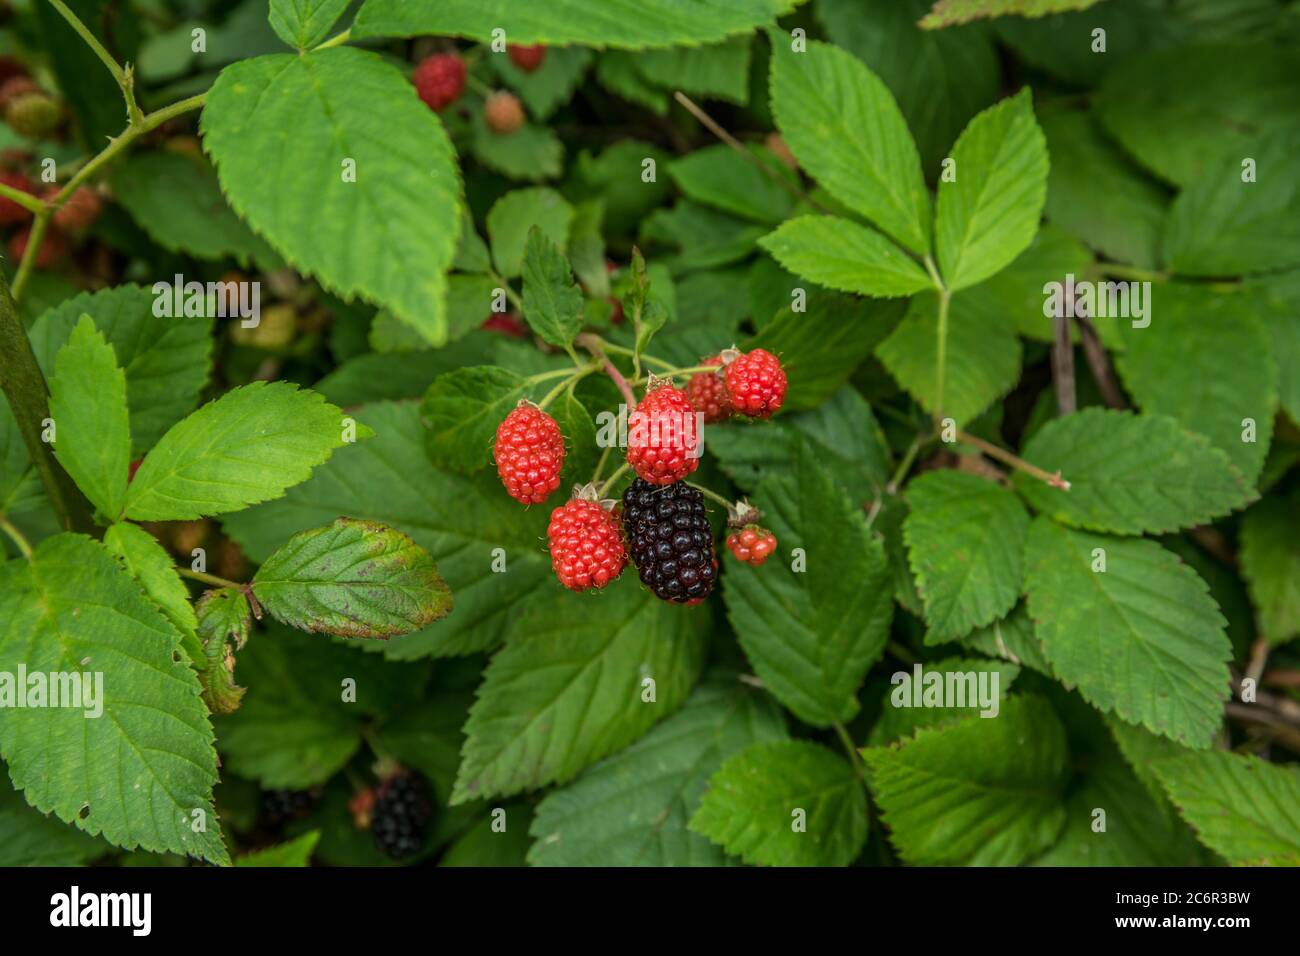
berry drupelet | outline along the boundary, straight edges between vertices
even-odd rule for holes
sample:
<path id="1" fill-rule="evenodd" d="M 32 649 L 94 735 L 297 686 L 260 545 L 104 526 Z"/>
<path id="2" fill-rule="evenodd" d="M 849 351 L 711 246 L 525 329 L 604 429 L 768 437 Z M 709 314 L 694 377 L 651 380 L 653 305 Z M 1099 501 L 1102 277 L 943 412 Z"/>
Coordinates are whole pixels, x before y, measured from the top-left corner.
<path id="1" fill-rule="evenodd" d="M 717 565 L 712 534 L 701 492 L 682 483 L 658 485 L 636 478 L 623 494 L 624 523 L 632 559 L 642 580 L 659 598 L 676 603 L 694 604 L 708 596 L 717 578 Z"/>
<path id="2" fill-rule="evenodd" d="M 371 815 L 371 830 L 377 847 L 391 859 L 401 859 L 415 855 L 423 848 L 426 828 L 433 814 L 433 805 L 430 788 L 424 777 L 414 772 L 404 771 L 383 782 L 377 789 Z"/>

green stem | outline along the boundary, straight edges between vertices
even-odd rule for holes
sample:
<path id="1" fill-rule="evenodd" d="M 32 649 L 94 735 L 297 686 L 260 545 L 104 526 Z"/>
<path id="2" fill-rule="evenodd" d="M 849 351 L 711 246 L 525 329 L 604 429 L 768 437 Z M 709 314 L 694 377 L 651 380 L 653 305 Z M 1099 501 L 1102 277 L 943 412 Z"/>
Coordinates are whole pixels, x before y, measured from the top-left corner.
<path id="1" fill-rule="evenodd" d="M 614 445 L 607 445 L 603 451 L 590 481 L 594 485 L 600 481 L 600 477 L 611 454 Z"/>
<path id="2" fill-rule="evenodd" d="M 865 789 L 865 776 L 862 765 L 862 759 L 849 734 L 846 727 L 839 721 L 835 721 L 832 725 L 844 749 L 856 776 Z"/>
<path id="3" fill-rule="evenodd" d="M 0 530 L 2 530 L 13 540 L 23 557 L 30 561 L 32 557 L 32 548 L 26 537 L 12 524 L 6 516 L 0 514 Z"/>
<path id="4" fill-rule="evenodd" d="M 606 351 L 635 358 L 637 353 L 633 349 L 617 345 L 606 340 L 593 336 L 598 339 L 601 345 Z M 671 370 L 675 368 L 671 363 L 648 355 L 643 354 L 639 357 L 648 364 L 667 370 Z"/>
<path id="5" fill-rule="evenodd" d="M 629 411 L 637 406 L 637 401 L 629 383 L 619 370 L 613 364 L 604 352 L 604 342 L 600 337 L 590 333 L 583 333 L 575 339 L 576 344 L 586 349 L 600 362 L 601 366 L 610 377 L 623 395 Z"/>
<path id="6" fill-rule="evenodd" d="M 39 214 L 45 210 L 45 202 L 40 198 L 22 190 L 0 183 L 0 195 L 21 206 L 34 214 Z"/>
<path id="7" fill-rule="evenodd" d="M 687 482 L 688 486 L 700 491 L 704 496 L 722 505 L 730 510 L 733 505 L 733 502 L 704 486 L 689 482 Z"/>
<path id="8" fill-rule="evenodd" d="M 944 290 L 944 285 L 939 273 L 936 265 L 930 256 L 926 255 L 922 261 L 936 289 L 940 291 Z"/>
<path id="9" fill-rule="evenodd" d="M 497 92 L 480 80 L 471 74 L 467 73 L 466 78 L 468 87 L 486 98 Z"/>
<path id="10" fill-rule="evenodd" d="M 942 420 L 943 414 L 945 391 L 946 361 L 949 305 L 951 297 L 951 292 L 945 288 L 940 291 L 938 312 L 936 388 L 934 406 L 934 417 L 936 421 Z"/>
<path id="11" fill-rule="evenodd" d="M 350 27 L 330 39 L 324 41 L 313 48 L 313 51 L 326 49 L 342 45 L 350 41 L 351 29 Z"/>
<path id="12" fill-rule="evenodd" d="M 491 271 L 489 274 L 499 287 L 504 290 L 508 299 L 517 310 L 522 317 L 524 310 L 522 300 L 510 285 L 508 281 L 496 271 Z"/>
<path id="13" fill-rule="evenodd" d="M 51 447 L 41 439 L 45 420 L 49 418 L 48 386 L 18 315 L 16 305 L 4 276 L 0 273 L 0 384 L 59 524 L 64 530 L 92 533 L 95 528 L 89 503 L 54 457 Z"/>
<path id="14" fill-rule="evenodd" d="M 629 469 L 630 465 L 625 461 L 607 480 L 602 484 L 598 493 L 598 497 L 604 498 L 613 486 Z"/>
<path id="15" fill-rule="evenodd" d="M 125 72 L 108 51 L 68 6 L 61 0 L 48 0 L 56 10 L 82 38 L 108 69 L 120 86 L 125 83 Z"/>
<path id="16" fill-rule="evenodd" d="M 204 572 L 196 571 L 183 566 L 177 566 L 176 570 L 179 575 L 188 578 L 217 587 L 237 589 L 241 591 L 245 590 L 245 585 Z"/>
<path id="17" fill-rule="evenodd" d="M 32 273 L 52 215 L 52 209 L 48 206 L 35 215 L 24 252 L 15 275 L 12 290 L 14 301 L 20 300 Z"/>
<path id="18" fill-rule="evenodd" d="M 885 491 L 890 494 L 896 494 L 902 482 L 915 462 L 920 450 L 930 436 L 925 433 L 917 435 L 907 450 L 889 481 Z"/>

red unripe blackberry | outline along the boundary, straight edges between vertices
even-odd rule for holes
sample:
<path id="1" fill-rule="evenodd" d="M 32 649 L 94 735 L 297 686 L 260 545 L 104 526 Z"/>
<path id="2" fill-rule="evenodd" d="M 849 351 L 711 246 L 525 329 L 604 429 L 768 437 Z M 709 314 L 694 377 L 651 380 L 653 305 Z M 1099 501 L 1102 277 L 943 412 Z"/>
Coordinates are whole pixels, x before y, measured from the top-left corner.
<path id="1" fill-rule="evenodd" d="M 0 228 L 26 222 L 32 218 L 32 212 L 7 197 L 0 196 Z M 38 189 L 25 174 L 16 170 L 2 170 L 0 174 L 0 181 L 11 188 L 35 195 Z"/>
<path id="2" fill-rule="evenodd" d="M 35 267 L 39 269 L 49 269 L 63 259 L 67 251 L 67 244 L 62 234 L 53 228 L 48 228 L 35 260 Z M 8 251 L 10 260 L 15 266 L 20 263 L 27 249 L 32 229 L 32 226 L 25 226 L 9 238 Z"/>
<path id="3" fill-rule="evenodd" d="M 517 45 L 508 45 L 507 50 L 509 57 L 515 65 L 523 71 L 531 73 L 540 67 L 546 57 L 546 47 L 540 44 L 523 46 Z"/>
<path id="4" fill-rule="evenodd" d="M 81 186 L 72 193 L 62 207 L 57 210 L 52 217 L 52 223 L 62 229 L 75 232 L 89 228 L 98 218 L 102 211 L 103 203 L 98 193 L 90 186 Z M 47 201 L 53 198 L 61 190 L 56 186 L 52 186 L 46 192 L 44 197 Z"/>
<path id="5" fill-rule="evenodd" d="M 499 91 L 490 95 L 484 103 L 484 118 L 488 127 L 495 133 L 507 135 L 515 132 L 523 126 L 526 119 L 523 107 L 519 100 L 514 94 L 504 91 Z"/>
<path id="6" fill-rule="evenodd" d="M 625 492 L 623 498 L 623 518 L 632 559 L 642 581 L 657 597 L 670 602 L 686 604 L 698 603 L 709 595 L 717 578 L 717 565 L 712 534 L 701 492 L 683 483 L 658 486 L 636 478 Z"/>
<path id="7" fill-rule="evenodd" d="M 603 587 L 621 574 L 627 563 L 627 553 L 624 545 L 622 528 L 618 516 L 602 508 L 597 502 L 575 497 L 552 512 L 547 534 L 553 569 L 562 585 L 570 590 L 579 591 Z"/>
<path id="8" fill-rule="evenodd" d="M 558 488 L 565 455 L 564 439 L 559 427 L 553 418 L 532 403 L 522 402 L 498 425 L 494 447 L 494 458 L 500 478 L 510 496 L 525 504 L 540 504 Z"/>
<path id="9" fill-rule="evenodd" d="M 433 801 L 429 784 L 423 776 L 412 771 L 402 771 L 380 784 L 375 793 L 375 800 L 370 812 L 372 834 L 378 848 L 392 859 L 402 859 L 419 853 L 424 847 L 426 828 L 433 815 Z"/>
<path id="10" fill-rule="evenodd" d="M 787 386 L 787 378 L 778 357 L 763 349 L 755 349 L 736 358 L 725 367 L 724 376 L 734 412 L 757 418 L 766 418 L 778 411 L 784 402 Z"/>
<path id="11" fill-rule="evenodd" d="M 517 338 L 526 338 L 529 333 L 526 327 L 515 313 L 493 313 L 482 323 L 482 329 Z"/>
<path id="12" fill-rule="evenodd" d="M 738 531 L 733 531 L 726 539 L 726 547 L 737 559 L 753 566 L 761 566 L 776 549 L 777 541 L 774 535 L 769 531 L 756 525 L 751 524 Z"/>
<path id="13" fill-rule="evenodd" d="M 703 372 L 693 375 L 687 384 L 686 393 L 694 408 L 703 413 L 705 423 L 711 424 L 723 421 L 731 416 L 732 410 L 724 378 L 720 371 L 723 363 L 719 355 L 703 360 L 700 364 L 704 366 L 717 366 L 719 372 Z"/>
<path id="14" fill-rule="evenodd" d="M 0 83 L 0 109 L 6 108 L 10 102 L 22 96 L 32 93 L 42 92 L 42 88 L 28 75 L 24 73 L 10 76 Z"/>
<path id="15" fill-rule="evenodd" d="M 440 111 L 460 98 L 466 85 L 467 68 L 460 56 L 454 53 L 440 53 L 425 58 L 415 68 L 413 79 L 420 98 L 433 110 Z"/>
<path id="16" fill-rule="evenodd" d="M 697 451 L 701 440 L 695 416 L 696 410 L 685 392 L 669 384 L 662 384 L 650 390 L 628 417 L 628 441 L 627 460 L 639 477 L 652 484 L 668 484 L 679 481 L 695 471 L 699 462 Z"/>

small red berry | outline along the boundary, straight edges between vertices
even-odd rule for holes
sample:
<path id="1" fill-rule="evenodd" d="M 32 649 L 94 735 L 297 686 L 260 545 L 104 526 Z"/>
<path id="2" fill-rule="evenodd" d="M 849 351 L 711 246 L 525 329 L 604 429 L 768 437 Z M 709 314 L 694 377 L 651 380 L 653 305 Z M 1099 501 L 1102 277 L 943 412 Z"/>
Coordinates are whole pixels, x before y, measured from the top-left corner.
<path id="1" fill-rule="evenodd" d="M 767 418 L 780 409 L 784 401 L 787 387 L 787 377 L 778 358 L 764 349 L 757 349 L 736 358 L 724 368 L 725 383 L 735 412 L 757 418 Z"/>
<path id="2" fill-rule="evenodd" d="M 515 45 L 508 45 L 507 51 L 510 58 L 515 65 L 525 72 L 531 73 L 540 67 L 546 57 L 546 48 L 543 44 L 525 46 Z"/>
<path id="3" fill-rule="evenodd" d="M 138 469 L 142 463 L 143 459 L 141 458 L 129 463 L 128 472 L 128 484 L 132 481 Z"/>
<path id="4" fill-rule="evenodd" d="M 547 534 L 553 568 L 561 584 L 570 590 L 579 591 L 603 587 L 621 574 L 628 561 L 621 523 L 618 517 L 595 502 L 575 497 L 552 512 Z"/>
<path id="5" fill-rule="evenodd" d="M 699 462 L 698 451 L 701 438 L 697 429 L 696 411 L 686 393 L 670 384 L 662 384 L 649 391 L 628 418 L 628 462 L 642 479 L 653 484 L 664 485 L 679 481 L 696 470 Z"/>
<path id="6" fill-rule="evenodd" d="M 100 196 L 92 187 L 82 186 L 75 190 L 53 216 L 51 222 L 62 229 L 75 232 L 89 228 L 100 216 L 103 206 Z M 56 186 L 52 186 L 45 193 L 45 200 L 52 199 L 61 190 Z"/>
<path id="7" fill-rule="evenodd" d="M 42 270 L 51 268 L 64 258 L 67 251 L 67 245 L 61 233 L 51 227 L 46 233 L 35 260 L 35 267 Z M 20 262 L 26 252 L 31 232 L 31 226 L 24 226 L 9 239 L 8 250 L 10 261 L 16 265 Z"/>
<path id="8" fill-rule="evenodd" d="M 6 108 L 11 101 L 25 95 L 32 93 L 42 92 L 42 88 L 29 76 L 25 74 L 16 74 L 5 79 L 0 85 L 0 110 Z"/>
<path id="9" fill-rule="evenodd" d="M 689 399 L 696 410 L 703 413 L 705 423 L 711 424 L 723 421 L 731 416 L 732 410 L 724 378 L 719 372 L 701 372 L 692 376 L 687 385 L 686 390 Z M 701 362 L 702 366 L 716 366 L 720 371 L 723 363 L 720 356 L 714 356 Z"/>
<path id="10" fill-rule="evenodd" d="M 622 301 L 617 297 L 611 295 L 608 299 L 611 305 L 610 322 L 614 325 L 622 325 L 625 319 L 625 315 Z"/>
<path id="11" fill-rule="evenodd" d="M 528 330 L 515 313 L 494 313 L 483 322 L 481 328 L 485 330 L 516 338 L 524 338 L 528 336 Z"/>
<path id="12" fill-rule="evenodd" d="M 498 91 L 488 97 L 484 106 L 484 116 L 487 126 L 495 133 L 507 135 L 515 132 L 523 126 L 526 119 L 523 107 L 515 95 L 505 91 Z"/>
<path id="13" fill-rule="evenodd" d="M 414 82 L 421 99 L 434 111 L 440 111 L 460 98 L 466 85 L 467 68 L 460 56 L 454 53 L 440 53 L 427 57 L 418 64 L 414 72 Z"/>
<path id="14" fill-rule="evenodd" d="M 0 227 L 6 227 L 28 221 L 32 218 L 32 213 L 27 209 L 7 197 L 0 196 Z M 0 182 L 14 189 L 34 195 L 36 194 L 36 187 L 24 173 L 16 170 L 2 170 L 0 174 Z"/>
<path id="15" fill-rule="evenodd" d="M 559 427 L 553 418 L 536 406 L 522 401 L 502 422 L 497 429 L 494 451 L 494 457 L 500 478 L 511 497 L 525 504 L 537 504 L 543 502 L 558 488 L 565 455 L 564 439 Z"/>
<path id="16" fill-rule="evenodd" d="M 756 525 L 751 524 L 738 531 L 733 532 L 726 538 L 726 547 L 738 559 L 753 566 L 761 566 L 776 549 L 777 541 L 774 535 L 769 531 Z"/>

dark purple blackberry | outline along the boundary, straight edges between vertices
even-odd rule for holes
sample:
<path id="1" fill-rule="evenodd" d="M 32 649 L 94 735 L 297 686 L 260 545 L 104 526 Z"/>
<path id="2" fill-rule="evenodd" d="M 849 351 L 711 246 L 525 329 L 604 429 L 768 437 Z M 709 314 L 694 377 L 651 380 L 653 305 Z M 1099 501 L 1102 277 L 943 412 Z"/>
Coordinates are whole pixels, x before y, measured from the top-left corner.
<path id="1" fill-rule="evenodd" d="M 393 859 L 400 859 L 413 856 L 424 847 L 425 829 L 432 816 L 433 806 L 429 784 L 422 775 L 407 771 L 394 776 L 379 786 L 371 816 L 371 829 L 376 844 L 380 850 Z"/>
<path id="2" fill-rule="evenodd" d="M 261 818 L 267 824 L 274 827 L 303 817 L 314 807 L 319 795 L 316 790 L 270 790 L 262 792 L 261 803 Z"/>
<path id="3" fill-rule="evenodd" d="M 631 557 L 643 582 L 661 599 L 677 603 L 693 604 L 708 596 L 716 580 L 717 570 L 712 531 L 708 521 L 702 493 L 682 482 L 656 486 L 637 477 L 623 494 L 623 519 Z"/>

